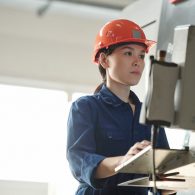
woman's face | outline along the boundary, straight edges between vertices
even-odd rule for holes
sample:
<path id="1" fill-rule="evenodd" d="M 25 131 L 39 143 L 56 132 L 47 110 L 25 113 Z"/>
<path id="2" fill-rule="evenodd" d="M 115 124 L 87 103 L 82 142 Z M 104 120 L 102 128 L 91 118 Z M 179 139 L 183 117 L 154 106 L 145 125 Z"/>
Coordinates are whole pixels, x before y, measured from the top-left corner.
<path id="1" fill-rule="evenodd" d="M 115 49 L 112 54 L 108 55 L 107 58 L 107 66 L 106 70 L 107 74 L 107 78 L 111 81 L 130 86 L 136 85 L 139 81 L 141 77 L 144 68 L 144 64 L 145 64 L 144 60 L 146 49 L 144 46 L 133 44 L 129 44 L 127 45 L 121 46 Z"/>

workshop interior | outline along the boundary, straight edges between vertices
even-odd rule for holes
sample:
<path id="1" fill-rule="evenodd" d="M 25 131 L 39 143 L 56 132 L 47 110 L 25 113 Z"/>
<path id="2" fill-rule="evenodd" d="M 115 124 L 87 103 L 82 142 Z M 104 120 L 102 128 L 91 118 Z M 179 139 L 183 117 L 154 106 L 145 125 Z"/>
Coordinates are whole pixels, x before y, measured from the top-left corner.
<path id="1" fill-rule="evenodd" d="M 195 0 L 76 0 L 72 1 L 66 0 L 0 0 L 0 54 L 0 108 L 0 115 L 3 120 L 0 125 L 0 174 L 0 195 L 7 195 L 36 195 L 59 195 L 66 194 L 73 195 L 77 184 L 70 172 L 64 156 L 66 140 L 66 127 L 65 123 L 70 105 L 73 100 L 85 94 L 92 94 L 94 90 L 101 80 L 96 67 L 92 63 L 92 48 L 96 33 L 104 23 L 112 19 L 123 18 L 135 21 L 142 27 L 149 40 L 155 40 L 157 43 L 146 56 L 146 66 L 139 85 L 132 88 L 136 93 L 143 103 L 139 123 L 152 125 L 152 145 L 146 148 L 133 158 L 116 167 L 115 171 L 120 173 L 135 173 L 146 174 L 150 176 L 118 184 L 121 186 L 150 187 L 155 195 L 157 189 L 165 189 L 176 190 L 178 195 L 195 195 L 195 92 L 194 88 L 195 82 Z M 160 127 L 165 127 L 166 132 L 171 149 L 163 149 L 155 148 L 155 143 Z M 51 170 L 57 168 L 57 173 Z M 51 95 L 51 100 L 46 98 Z M 50 130 L 42 130 L 50 127 Z M 52 148 L 50 143 L 54 144 Z"/>

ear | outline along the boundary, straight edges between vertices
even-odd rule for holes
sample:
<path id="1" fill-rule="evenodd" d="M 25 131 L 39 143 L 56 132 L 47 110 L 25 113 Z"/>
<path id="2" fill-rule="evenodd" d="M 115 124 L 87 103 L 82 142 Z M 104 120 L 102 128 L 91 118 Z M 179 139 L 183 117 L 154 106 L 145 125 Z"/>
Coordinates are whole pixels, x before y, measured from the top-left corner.
<path id="1" fill-rule="evenodd" d="M 105 53 L 101 52 L 103 53 L 100 53 L 99 58 L 99 64 L 105 69 L 109 67 L 108 59 Z"/>

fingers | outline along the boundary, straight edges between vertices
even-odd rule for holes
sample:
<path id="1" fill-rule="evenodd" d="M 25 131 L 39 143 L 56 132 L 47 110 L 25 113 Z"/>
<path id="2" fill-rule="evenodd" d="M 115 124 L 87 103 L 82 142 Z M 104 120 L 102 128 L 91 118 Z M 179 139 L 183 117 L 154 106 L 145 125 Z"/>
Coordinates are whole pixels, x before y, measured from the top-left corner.
<path id="1" fill-rule="evenodd" d="M 152 143 L 146 140 L 141 141 L 143 142 L 138 142 L 133 145 L 130 149 L 127 154 L 130 155 L 134 155 L 138 153 L 146 147 Z"/>
<path id="2" fill-rule="evenodd" d="M 151 142 L 147 141 L 148 140 L 143 140 L 143 141 L 135 143 L 129 150 L 119 163 L 123 163 L 124 162 L 131 158 L 142 150 L 149 145 L 151 145 Z"/>
<path id="3" fill-rule="evenodd" d="M 135 155 L 140 152 L 141 149 L 138 149 L 137 147 L 133 147 L 129 150 L 128 155 Z"/>
<path id="4" fill-rule="evenodd" d="M 150 141 L 144 140 L 142 142 L 138 142 L 133 145 L 132 148 L 136 150 L 140 150 L 139 151 L 143 149 L 152 143 L 148 142 Z"/>
<path id="5" fill-rule="evenodd" d="M 147 140 L 144 140 L 140 143 L 146 146 L 151 145 L 151 142 Z"/>

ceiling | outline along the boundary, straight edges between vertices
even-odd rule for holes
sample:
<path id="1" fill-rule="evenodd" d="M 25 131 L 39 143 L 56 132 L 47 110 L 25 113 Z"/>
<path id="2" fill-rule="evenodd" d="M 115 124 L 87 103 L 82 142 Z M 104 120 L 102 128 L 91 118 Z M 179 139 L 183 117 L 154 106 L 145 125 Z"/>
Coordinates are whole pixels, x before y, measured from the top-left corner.
<path id="1" fill-rule="evenodd" d="M 61 2 L 68 3 L 72 4 L 76 6 L 80 5 L 84 5 L 93 7 L 110 9 L 120 11 L 137 0 L 41 0 L 45 2 L 45 6 L 44 4 L 38 11 L 39 16 L 40 15 L 45 14 L 43 13 L 53 5 L 51 4 L 58 1 Z"/>
<path id="2" fill-rule="evenodd" d="M 104 8 L 117 9 L 121 10 L 122 9 L 133 2 L 137 0 L 61 0 L 59 1 L 66 2 L 67 2 L 79 4 L 84 4 L 94 6 L 102 7 Z"/>

